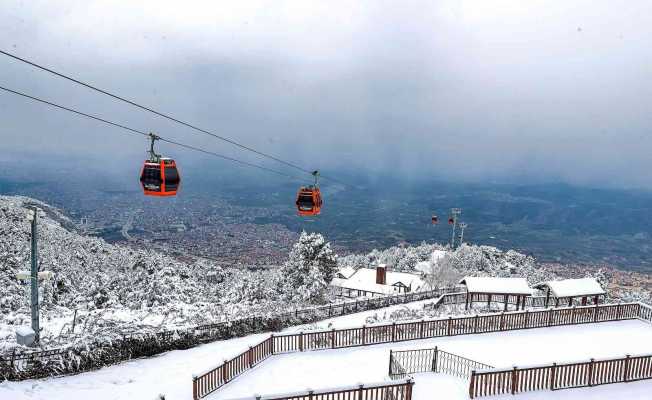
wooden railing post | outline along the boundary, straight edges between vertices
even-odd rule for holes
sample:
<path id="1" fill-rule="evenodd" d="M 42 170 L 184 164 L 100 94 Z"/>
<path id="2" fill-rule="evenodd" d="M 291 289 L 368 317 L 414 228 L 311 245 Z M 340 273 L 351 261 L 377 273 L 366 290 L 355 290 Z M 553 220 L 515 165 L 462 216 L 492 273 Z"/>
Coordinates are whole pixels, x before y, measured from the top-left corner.
<path id="1" fill-rule="evenodd" d="M 363 384 L 359 384 L 359 385 L 357 393 L 357 400 L 362 400 L 363 398 L 363 389 L 364 385 Z"/>
<path id="2" fill-rule="evenodd" d="M 505 313 L 503 312 L 501 312 L 500 317 L 500 331 L 504 331 L 504 317 Z"/>
<path id="3" fill-rule="evenodd" d="M 474 318 L 474 328 L 473 332 L 474 334 L 477 333 L 477 328 L 478 324 L 479 316 L 477 313 Z"/>
<path id="4" fill-rule="evenodd" d="M 469 396 L 472 400 L 475 396 L 475 389 L 476 375 L 476 371 L 474 370 L 472 370 L 470 380 L 469 392 Z"/>
<path id="5" fill-rule="evenodd" d="M 249 368 L 252 368 L 253 366 L 253 348 L 254 347 L 250 346 L 248 352 L 248 360 Z"/>
<path id="6" fill-rule="evenodd" d="M 422 339 L 424 338 L 424 333 L 423 335 L 424 329 L 424 325 L 425 323 L 423 319 L 422 319 L 419 324 L 419 338 Z"/>
<path id="7" fill-rule="evenodd" d="M 388 369 L 388 374 L 390 377 L 391 378 L 393 374 L 391 373 L 393 372 L 392 370 L 393 352 L 392 348 L 391 350 L 390 348 L 390 353 Z"/>
<path id="8" fill-rule="evenodd" d="M 548 310 L 548 315 L 547 322 L 547 326 L 550 327 L 552 323 L 552 317 L 553 309 L 551 308 L 549 309 Z"/>
<path id="9" fill-rule="evenodd" d="M 572 324 L 576 324 L 577 323 L 576 318 L 576 307 L 577 306 L 573 305 L 572 312 Z"/>
<path id="10" fill-rule="evenodd" d="M 452 317 L 449 316 L 447 323 L 447 336 L 451 336 L 452 324 Z"/>
<path id="11" fill-rule="evenodd" d="M 366 343 L 366 327 L 364 324 L 362 327 L 362 344 L 365 345 Z"/>
<path id="12" fill-rule="evenodd" d="M 302 330 L 299 335 L 299 348 L 302 353 L 304 350 L 304 334 Z"/>
<path id="13" fill-rule="evenodd" d="M 226 383 L 228 382 L 227 366 L 227 362 L 225 359 L 222 366 L 222 374 L 223 382 Z"/>
<path id="14" fill-rule="evenodd" d="M 511 375 L 511 394 L 513 395 L 516 393 L 518 381 L 518 370 L 516 366 L 514 366 Z"/>
<path id="15" fill-rule="evenodd" d="M 411 378 L 408 378 L 406 381 L 406 391 L 405 400 L 411 400 L 412 398 L 412 387 L 414 383 Z"/>
<path id="16" fill-rule="evenodd" d="M 592 358 L 591 357 L 587 372 L 588 376 L 587 378 L 588 384 L 588 386 L 593 386 L 593 376 L 594 364 L 595 360 Z"/>
<path id="17" fill-rule="evenodd" d="M 598 312 L 599 308 L 598 304 L 595 304 L 594 310 L 593 321 L 593 322 L 597 322 Z"/>
<path id="18" fill-rule="evenodd" d="M 192 386 L 193 396 L 193 400 L 197 400 L 199 399 L 198 394 L 198 381 L 197 383 L 198 377 L 195 375 L 193 375 L 192 378 L 193 383 Z"/>
<path id="19" fill-rule="evenodd" d="M 308 389 L 308 399 L 310 400 L 314 399 L 313 398 L 314 391 L 310 389 Z"/>
<path id="20" fill-rule="evenodd" d="M 551 369 L 550 380 L 550 390 L 555 390 L 557 366 L 556 362 L 555 364 L 554 362 Z"/>
<path id="21" fill-rule="evenodd" d="M 617 311 L 616 320 L 620 320 L 621 319 L 622 311 L 622 304 L 619 302 L 617 306 Z"/>
<path id="22" fill-rule="evenodd" d="M 334 350 L 335 346 L 335 331 L 334 327 L 331 331 L 331 346 Z"/>
<path id="23" fill-rule="evenodd" d="M 529 327 L 529 319 L 530 315 L 529 310 L 526 310 L 525 313 L 524 325 L 524 329 L 530 328 Z"/>
<path id="24" fill-rule="evenodd" d="M 396 326 L 396 322 L 393 322 L 392 325 L 392 330 L 391 341 L 394 342 L 395 342 Z"/>
<path id="25" fill-rule="evenodd" d="M 624 375 L 623 380 L 624 382 L 628 382 L 629 381 L 630 369 L 630 365 L 631 357 L 630 355 L 626 355 L 626 357 L 624 361 Z"/>
<path id="26" fill-rule="evenodd" d="M 433 372 L 437 372 L 438 356 L 438 346 L 436 346 L 434 350 L 434 352 L 432 364 L 432 370 Z"/>
<path id="27" fill-rule="evenodd" d="M 275 354 L 275 338 L 274 334 L 271 334 L 270 338 L 271 346 L 271 353 L 272 355 Z"/>

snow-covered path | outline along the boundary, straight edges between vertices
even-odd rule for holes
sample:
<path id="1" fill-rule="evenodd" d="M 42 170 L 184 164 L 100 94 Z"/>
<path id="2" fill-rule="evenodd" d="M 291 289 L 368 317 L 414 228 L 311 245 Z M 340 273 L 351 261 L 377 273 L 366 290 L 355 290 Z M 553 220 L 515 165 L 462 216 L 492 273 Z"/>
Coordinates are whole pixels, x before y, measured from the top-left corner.
<path id="1" fill-rule="evenodd" d="M 449 351 L 500 367 L 521 364 L 583 359 L 594 357 L 620 356 L 629 353 L 652 352 L 652 326 L 638 321 L 619 322 L 583 325 L 423 340 L 348 349 L 286 354 L 273 357 L 220 390 L 208 399 L 225 399 L 249 396 L 256 392 L 265 394 L 300 390 L 310 387 L 316 389 L 368 382 L 378 382 L 387 378 L 388 349 L 431 347 L 437 345 Z M 218 364 L 265 338 L 268 334 L 258 334 L 246 337 L 208 344 L 187 350 L 170 352 L 148 359 L 136 360 L 78 375 L 50 379 L 0 383 L 0 400 L 75 400 L 79 399 L 112 400 L 133 399 L 154 400 L 160 392 L 168 400 L 189 400 L 191 396 L 191 376 Z M 442 375 L 424 374 L 415 387 L 415 400 L 425 399 L 418 393 L 429 393 L 429 400 L 434 392 L 445 394 L 447 399 L 467 399 L 466 383 L 459 379 Z M 622 387 L 624 391 L 633 393 L 627 400 L 647 397 L 637 397 L 638 389 L 648 397 L 652 389 L 652 381 L 625 385 L 607 386 L 581 391 L 592 395 L 598 393 L 615 393 L 613 388 Z M 519 396 L 525 400 L 536 400 L 546 398 L 570 399 L 573 391 L 533 393 Z M 353 316 L 332 320 L 338 327 L 355 323 Z M 361 323 L 366 314 L 357 314 L 357 324 Z"/>

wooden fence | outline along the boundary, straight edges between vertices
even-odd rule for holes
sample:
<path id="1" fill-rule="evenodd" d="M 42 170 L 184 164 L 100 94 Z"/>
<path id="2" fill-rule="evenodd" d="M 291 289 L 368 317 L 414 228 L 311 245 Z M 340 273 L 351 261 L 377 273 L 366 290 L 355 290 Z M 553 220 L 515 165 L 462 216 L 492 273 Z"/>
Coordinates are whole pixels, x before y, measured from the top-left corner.
<path id="1" fill-rule="evenodd" d="M 310 390 L 302 392 L 274 395 L 261 396 L 257 395 L 237 400 L 412 400 L 412 389 L 414 382 L 410 379 L 406 379 L 400 382 L 386 382 L 374 384 L 362 384 L 354 386 L 331 389 L 317 390 Z"/>
<path id="2" fill-rule="evenodd" d="M 428 320 L 403 323 L 333 330 L 274 335 L 260 343 L 269 341 L 264 358 L 274 354 L 315 350 L 343 348 L 421 339 L 439 337 L 526 329 L 577 324 L 624 320 L 641 318 L 642 309 L 645 314 L 649 308 L 639 303 L 628 303 L 624 304 L 608 304 L 577 307 L 489 314 L 464 317 Z M 231 360 L 203 374 L 193 377 L 193 399 L 200 399 L 225 384 L 248 368 L 245 352 Z"/>
<path id="3" fill-rule="evenodd" d="M 584 387 L 615 383 L 636 381 L 646 379 L 652 379 L 652 355 L 628 356 L 623 358 L 596 360 L 592 359 L 586 362 L 565 363 L 530 367 L 471 372 L 469 391 L 470 398 L 506 394 L 513 394 L 530 391 L 543 390 L 551 390 Z"/>
<path id="4" fill-rule="evenodd" d="M 426 372 L 444 373 L 461 377 L 468 378 L 473 370 L 494 368 L 492 366 L 447 352 L 436 347 L 428 349 L 420 349 L 400 351 L 394 351 L 390 350 L 389 373 L 390 378 L 395 379 L 404 377 L 408 374 Z"/>

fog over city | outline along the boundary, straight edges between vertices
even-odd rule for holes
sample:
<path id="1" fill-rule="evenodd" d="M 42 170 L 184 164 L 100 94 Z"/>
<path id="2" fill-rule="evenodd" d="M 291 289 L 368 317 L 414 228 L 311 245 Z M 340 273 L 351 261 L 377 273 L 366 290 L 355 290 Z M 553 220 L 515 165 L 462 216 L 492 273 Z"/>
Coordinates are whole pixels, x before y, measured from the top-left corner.
<path id="1" fill-rule="evenodd" d="M 602 187 L 651 189 L 652 61 L 652 3 L 648 1 L 454 1 L 423 2 L 355 1 L 327 2 L 183 2 L 142 1 L 137 2 L 52 1 L 6 1 L 0 10 L 0 48 L 279 157 L 327 173 L 355 171 L 363 175 L 467 180 L 473 182 L 557 182 Z M 54 170 L 61 159 L 73 165 L 103 163 L 117 174 L 133 173 L 145 155 L 146 139 L 2 92 L 0 96 L 0 161 L 25 162 L 37 156 Z M 0 85 L 166 137 L 240 159 L 286 171 L 284 167 L 36 69 L 0 55 Z M 212 165 L 213 158 L 161 143 L 160 150 L 178 160 L 181 166 Z M 240 171 L 230 167 L 215 169 L 216 174 Z"/>

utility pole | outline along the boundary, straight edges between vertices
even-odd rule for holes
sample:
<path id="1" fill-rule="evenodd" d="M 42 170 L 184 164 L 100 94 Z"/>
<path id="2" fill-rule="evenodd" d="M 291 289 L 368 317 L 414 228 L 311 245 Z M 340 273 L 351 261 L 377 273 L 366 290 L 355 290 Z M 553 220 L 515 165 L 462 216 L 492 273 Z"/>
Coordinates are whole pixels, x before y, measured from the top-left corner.
<path id="1" fill-rule="evenodd" d="M 451 247 L 453 249 L 455 249 L 455 237 L 457 221 L 459 215 L 461 214 L 462 210 L 459 208 L 452 208 L 451 210 L 451 214 L 453 222 L 452 230 Z"/>
<path id="2" fill-rule="evenodd" d="M 35 206 L 30 209 L 29 219 L 31 222 L 31 321 L 32 319 L 31 327 L 35 334 L 35 342 L 38 343 L 40 338 L 39 323 L 38 273 L 38 258 L 37 235 L 37 222 L 38 210 Z"/>
<path id="3" fill-rule="evenodd" d="M 467 226 L 468 226 L 465 222 L 461 222 L 460 225 L 461 232 L 460 233 L 460 245 L 464 244 L 463 243 L 464 231 Z"/>

